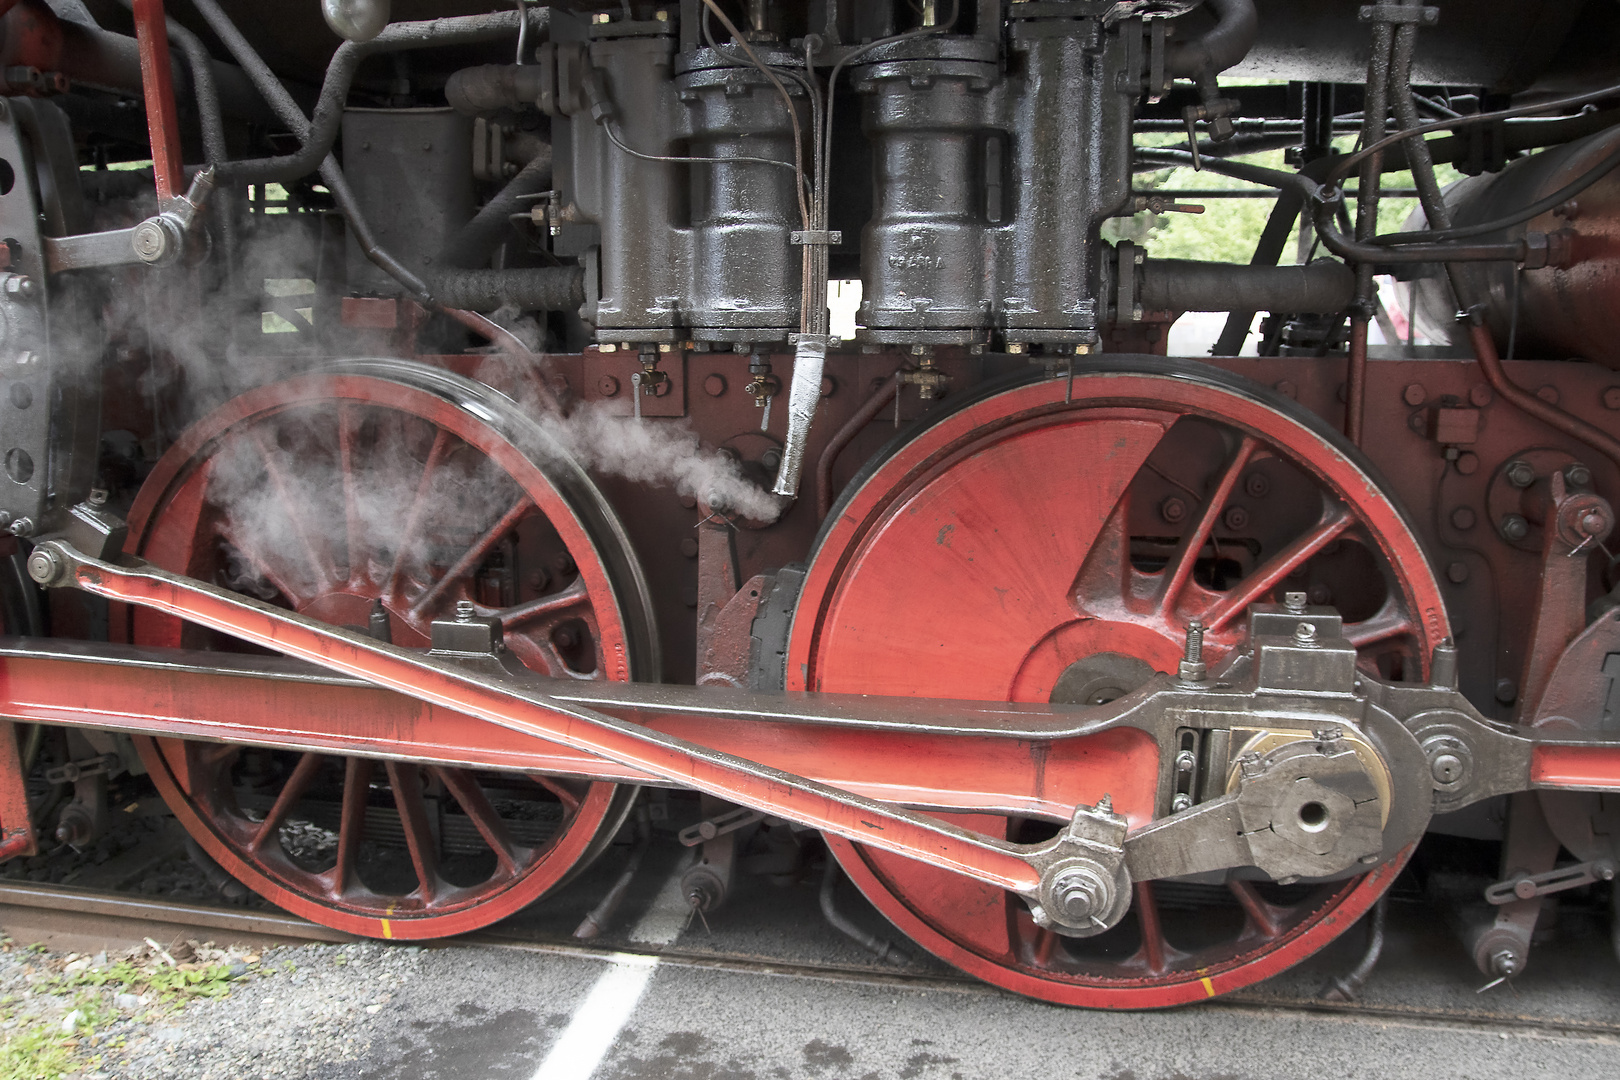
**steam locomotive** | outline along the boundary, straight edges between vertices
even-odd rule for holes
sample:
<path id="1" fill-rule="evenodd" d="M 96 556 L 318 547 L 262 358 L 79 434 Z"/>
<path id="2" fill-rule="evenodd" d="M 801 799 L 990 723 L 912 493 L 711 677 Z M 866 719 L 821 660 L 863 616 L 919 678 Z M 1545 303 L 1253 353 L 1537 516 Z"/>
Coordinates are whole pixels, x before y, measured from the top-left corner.
<path id="1" fill-rule="evenodd" d="M 488 926 L 571 880 L 659 788 L 702 793 L 683 893 L 704 912 L 722 905 L 749 844 L 814 840 L 911 941 L 981 979 L 1052 1003 L 1139 1009 L 1202 1000 L 1284 971 L 1373 913 L 1401 874 L 1448 898 L 1484 978 L 1523 971 L 1538 919 L 1562 901 L 1609 906 L 1620 832 L 1620 569 L 1611 501 L 1620 490 L 1620 9 L 1592 0 L 1011 0 L 325 1 L 0 1 L 0 363 L 4 530 L 0 858 L 86 845 L 109 826 L 108 784 L 144 775 L 210 858 L 269 901 L 328 926 L 382 938 L 434 938 Z M 1188 166 L 1273 207 L 1248 263 L 1160 258 L 1121 222 L 1194 208 L 1156 179 Z M 1188 311 L 1226 317 L 1209 355 L 1172 358 L 1169 329 Z M 859 285 L 853 324 L 834 325 L 827 298 Z M 1388 209 L 1409 189 L 1421 207 L 1403 224 Z"/>

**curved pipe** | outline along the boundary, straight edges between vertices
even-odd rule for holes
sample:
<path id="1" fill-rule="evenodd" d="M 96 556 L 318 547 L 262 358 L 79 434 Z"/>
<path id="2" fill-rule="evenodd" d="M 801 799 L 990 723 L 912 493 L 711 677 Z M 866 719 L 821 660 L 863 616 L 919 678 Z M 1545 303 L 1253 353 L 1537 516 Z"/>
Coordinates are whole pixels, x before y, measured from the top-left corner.
<path id="1" fill-rule="evenodd" d="M 309 144 L 310 123 L 284 86 L 214 0 L 193 0 L 194 5 L 235 58 L 278 117 L 305 145 Z M 418 299 L 431 303 L 426 283 L 379 244 L 369 226 L 337 160 L 326 153 L 319 165 L 320 175 L 327 186 L 354 239 L 368 258 Z"/>
<path id="2" fill-rule="evenodd" d="M 898 390 L 898 370 L 881 384 L 868 400 L 832 438 L 818 459 L 816 475 L 817 520 L 824 520 L 830 511 L 832 499 L 832 469 L 839 455 L 894 397 Z"/>
<path id="3" fill-rule="evenodd" d="M 306 121 L 307 134 L 295 131 L 303 145 L 290 155 L 233 162 L 221 171 L 221 180 L 251 183 L 292 181 L 317 170 L 336 141 L 353 77 L 361 61 L 374 54 L 471 43 L 494 39 L 517 32 L 521 15 L 514 9 L 495 13 L 391 24 L 369 42 L 345 41 L 332 55 L 311 120 Z M 545 31 L 549 26 L 549 7 L 527 8 L 524 15 L 530 30 Z M 204 0 L 196 6 L 213 29 L 224 39 L 216 18 L 217 7 L 212 0 Z"/>
<path id="4" fill-rule="evenodd" d="M 1259 19 L 1253 0 L 1205 0 L 1217 19 L 1216 26 L 1198 38 L 1183 42 L 1172 42 L 1166 49 L 1165 64 L 1167 72 L 1176 77 L 1194 79 L 1216 74 L 1236 65 L 1244 59 L 1257 41 L 1259 34 Z"/>
<path id="5" fill-rule="evenodd" d="M 549 188 L 552 181 L 552 158 L 548 148 L 524 166 L 470 221 L 449 238 L 440 253 L 439 263 L 454 267 L 472 267 L 486 261 L 492 251 L 511 227 L 511 217 L 530 208 L 530 197 Z"/>
<path id="6" fill-rule="evenodd" d="M 1493 390 L 1520 410 L 1562 433 L 1587 444 L 1602 453 L 1620 468 L 1620 440 L 1591 424 L 1545 401 L 1512 382 L 1505 372 L 1490 331 L 1482 322 L 1474 321 L 1469 328 L 1470 338 L 1482 373 Z"/>

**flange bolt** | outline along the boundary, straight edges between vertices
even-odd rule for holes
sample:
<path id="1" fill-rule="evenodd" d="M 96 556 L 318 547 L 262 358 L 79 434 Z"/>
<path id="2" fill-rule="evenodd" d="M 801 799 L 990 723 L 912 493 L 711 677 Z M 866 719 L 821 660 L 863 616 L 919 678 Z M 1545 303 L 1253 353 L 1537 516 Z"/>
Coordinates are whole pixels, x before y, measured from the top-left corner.
<path id="1" fill-rule="evenodd" d="M 1535 481 L 1536 475 L 1534 467 L 1524 460 L 1516 460 L 1507 465 L 1504 470 L 1505 477 L 1512 486 L 1522 489 L 1530 487 Z"/>

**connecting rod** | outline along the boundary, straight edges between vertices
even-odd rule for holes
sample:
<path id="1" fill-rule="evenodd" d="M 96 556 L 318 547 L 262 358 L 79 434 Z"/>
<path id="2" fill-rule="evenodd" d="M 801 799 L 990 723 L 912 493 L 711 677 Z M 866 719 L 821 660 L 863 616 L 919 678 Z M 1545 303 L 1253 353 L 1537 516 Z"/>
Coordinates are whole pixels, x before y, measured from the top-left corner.
<path id="1" fill-rule="evenodd" d="M 537 683 L 511 674 L 471 669 L 446 658 L 385 645 L 359 633 L 319 623 L 237 594 L 146 565 L 125 566 L 90 558 L 65 541 L 38 544 L 30 558 L 30 573 L 43 585 L 72 586 L 108 599 L 151 608 L 394 691 L 522 733 L 596 755 L 662 779 L 895 853 L 919 859 L 1035 900 L 1040 894 L 1044 869 L 1062 858 L 1069 846 L 1066 833 L 1041 845 L 1022 846 L 984 837 L 933 818 L 720 752 L 558 698 Z"/>

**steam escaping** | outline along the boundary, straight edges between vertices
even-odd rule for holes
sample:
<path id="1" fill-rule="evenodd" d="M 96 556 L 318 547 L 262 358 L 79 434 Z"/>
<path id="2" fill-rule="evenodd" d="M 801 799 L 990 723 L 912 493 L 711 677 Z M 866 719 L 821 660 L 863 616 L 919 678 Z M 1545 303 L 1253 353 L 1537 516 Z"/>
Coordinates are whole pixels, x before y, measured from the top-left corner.
<path id="1" fill-rule="evenodd" d="M 227 437 L 208 465 L 207 500 L 217 516 L 217 532 L 223 541 L 221 584 L 269 600 L 278 592 L 296 603 L 366 581 L 381 594 L 419 595 L 525 497 L 516 482 L 489 458 L 454 439 L 438 440 L 432 426 L 415 418 L 376 410 L 355 410 L 363 419 L 352 434 L 346 468 L 340 440 L 342 417 L 338 409 L 322 408 L 296 414 L 286 412 Z M 437 607 L 461 594 L 448 593 Z"/>
<path id="2" fill-rule="evenodd" d="M 643 483 L 673 488 L 678 494 L 697 498 L 721 513 L 734 514 L 759 522 L 774 522 L 782 508 L 774 497 L 747 478 L 735 461 L 715 450 L 706 450 L 686 421 L 649 423 L 611 412 L 601 403 L 584 403 L 564 417 L 550 412 L 537 417 L 543 430 L 586 469 Z"/>

